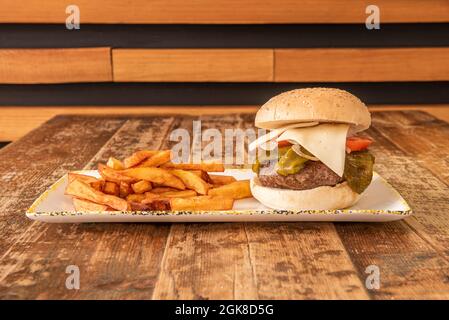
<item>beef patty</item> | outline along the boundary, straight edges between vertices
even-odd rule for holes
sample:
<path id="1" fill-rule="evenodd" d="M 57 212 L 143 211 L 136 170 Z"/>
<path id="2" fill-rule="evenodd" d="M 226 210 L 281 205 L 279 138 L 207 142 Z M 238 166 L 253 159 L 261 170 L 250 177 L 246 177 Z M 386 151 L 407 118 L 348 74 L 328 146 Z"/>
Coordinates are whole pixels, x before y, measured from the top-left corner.
<path id="1" fill-rule="evenodd" d="M 301 190 L 312 189 L 321 186 L 334 186 L 344 180 L 321 162 L 317 161 L 307 161 L 303 169 L 301 169 L 298 173 L 285 176 L 280 175 L 276 173 L 275 167 L 274 163 L 265 166 L 261 166 L 259 173 L 259 180 L 262 185 L 268 187 L 288 189 Z"/>

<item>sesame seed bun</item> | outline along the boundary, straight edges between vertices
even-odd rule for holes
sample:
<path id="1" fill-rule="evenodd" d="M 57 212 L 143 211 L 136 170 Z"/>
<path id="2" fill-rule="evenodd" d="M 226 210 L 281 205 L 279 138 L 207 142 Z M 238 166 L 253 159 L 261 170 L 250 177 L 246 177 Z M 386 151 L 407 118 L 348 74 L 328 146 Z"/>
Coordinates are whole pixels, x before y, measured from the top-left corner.
<path id="1" fill-rule="evenodd" d="M 282 93 L 272 98 L 261 107 L 257 113 L 255 120 L 255 126 L 260 128 L 269 129 L 276 129 L 292 123 L 311 122 L 317 122 L 324 123 L 328 122 L 345 123 L 351 123 L 350 132 L 355 133 L 367 129 L 371 123 L 371 117 L 367 107 L 360 99 L 348 92 L 343 90 L 332 88 L 308 88 L 304 89 L 298 89 Z"/>

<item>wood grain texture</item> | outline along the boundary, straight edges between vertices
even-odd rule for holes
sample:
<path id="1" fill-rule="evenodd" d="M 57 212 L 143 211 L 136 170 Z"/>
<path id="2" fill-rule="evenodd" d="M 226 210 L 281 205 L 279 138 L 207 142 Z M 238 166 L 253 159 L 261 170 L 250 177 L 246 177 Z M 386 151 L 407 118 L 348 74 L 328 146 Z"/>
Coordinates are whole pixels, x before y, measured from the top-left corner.
<path id="1" fill-rule="evenodd" d="M 382 144 L 390 147 L 395 146 L 398 150 L 394 156 L 391 150 L 394 148 L 385 148 L 386 153 L 399 158 L 403 161 L 396 164 L 394 170 L 390 169 L 391 163 L 385 162 L 383 169 L 389 171 L 390 179 L 396 182 L 400 191 L 406 194 L 415 204 L 414 209 L 424 214 L 415 216 L 407 221 L 414 231 L 429 243 L 432 247 L 443 255 L 449 262 L 449 253 L 446 248 L 449 240 L 449 224 L 446 218 L 448 210 L 449 197 L 448 188 L 449 183 L 448 178 L 449 155 L 448 136 L 448 124 L 422 112 L 411 112 L 404 111 L 394 113 L 387 120 L 383 114 L 378 115 L 378 138 L 388 140 L 392 144 Z M 407 184 L 400 178 L 406 175 L 415 178 Z M 391 126 L 391 122 L 397 123 L 398 127 Z M 397 172 L 397 175 L 391 175 L 391 172 Z"/>
<path id="2" fill-rule="evenodd" d="M 444 183 L 449 187 L 449 149 L 447 143 L 449 136 L 449 128 L 446 122 L 437 119 L 426 113 L 421 112 L 411 113 L 407 111 L 392 113 L 388 121 L 382 113 L 376 119 L 380 132 L 400 148 L 399 149 L 409 156 L 414 158 L 415 161 L 432 172 Z M 397 126 L 385 125 L 389 122 L 394 122 L 398 124 Z M 411 134 L 415 138 L 407 139 Z"/>
<path id="3" fill-rule="evenodd" d="M 365 133 L 376 140 L 371 149 L 376 156 L 376 170 L 397 188 L 410 203 L 415 215 L 401 222 L 383 223 L 279 223 L 165 224 L 88 224 L 68 225 L 46 224 L 27 220 L 23 212 L 40 192 L 66 171 L 77 168 L 93 168 L 98 161 L 105 161 L 111 154 L 120 158 L 138 148 L 165 148 L 170 146 L 166 137 L 171 130 L 181 127 L 192 131 L 192 119 L 201 119 L 205 128 L 248 128 L 253 125 L 254 113 L 239 114 L 191 116 L 126 116 L 122 115 L 100 116 L 59 116 L 20 140 L 0 150 L 0 186 L 8 191 L 0 199 L 0 298 L 87 298 L 196 299 L 202 298 L 233 299 L 308 299 L 331 298 L 382 299 L 424 298 L 449 299 L 449 259 L 448 255 L 449 227 L 446 216 L 449 211 L 448 188 L 444 176 L 445 164 L 437 161 L 438 155 L 448 154 L 449 144 L 445 138 L 449 125 L 426 114 L 414 111 L 374 112 L 372 128 Z M 81 290 L 65 289 L 66 265 L 77 264 L 81 271 Z M 371 265 L 379 266 L 381 274 L 381 287 L 378 291 L 365 289 L 366 268 Z M 421 134 L 429 143 L 423 153 L 407 146 L 416 134 Z M 431 155 L 438 148 L 441 154 Z M 423 139 L 417 146 L 425 144 Z M 437 169 L 429 170 L 433 164 Z"/>
<path id="4" fill-rule="evenodd" d="M 354 298 L 369 298 L 362 283 L 354 271 L 353 266 L 331 224 L 245 224 L 179 224 L 173 225 L 160 275 L 154 293 L 153 299 L 261 299 Z"/>
<path id="5" fill-rule="evenodd" d="M 115 49 L 112 51 L 113 63 L 114 81 L 119 82 L 242 82 L 265 82 L 273 80 L 273 51 L 269 49 Z"/>
<path id="6" fill-rule="evenodd" d="M 367 16 L 364 9 L 373 2 L 365 0 L 354 0 L 349 4 L 344 0 L 266 0 L 262 1 L 246 0 L 218 0 L 212 1 L 204 0 L 188 1 L 174 0 L 170 1 L 158 0 L 134 0 L 125 2 L 118 0 L 78 0 L 76 4 L 81 8 L 81 23 L 205 23 L 215 24 L 242 23 L 364 23 Z M 377 0 L 375 4 L 381 9 L 381 23 L 398 22 L 449 22 L 449 3 L 444 0 Z M 65 11 L 66 3 L 59 0 L 47 0 L 44 6 L 39 0 L 27 0 L 16 2 L 5 0 L 0 0 L 0 7 L 8 9 L 0 11 L 0 23 L 65 23 L 66 16 Z"/>
<path id="7" fill-rule="evenodd" d="M 73 49 L 0 49 L 0 83 L 16 84 L 57 83 L 82 82 L 105 82 L 112 81 L 112 74 L 110 52 L 110 48 L 75 48 Z"/>
<path id="8" fill-rule="evenodd" d="M 200 115 L 238 113 L 253 113 L 258 110 L 259 106 L 202 106 L 198 107 L 186 106 L 155 106 L 139 107 L 133 106 L 111 107 L 71 107 L 67 106 L 57 107 L 45 107 L 41 106 L 29 107 L 0 107 L 0 141 L 15 141 L 56 115 L 69 114 L 88 114 L 97 115 L 108 114 L 137 115 L 177 114 Z M 416 105 L 389 105 L 387 106 L 369 106 L 372 112 L 382 111 L 403 110 L 422 110 L 449 123 L 449 105 L 436 105 L 432 106 Z"/>
<path id="9" fill-rule="evenodd" d="M 159 263 L 161 259 L 169 229 L 168 225 L 139 224 L 93 225 L 48 225 L 30 221 L 30 225 L 24 234 L 17 232 L 18 240 L 12 244 L 4 256 L 9 261 L 15 261 L 14 265 L 0 263 L 0 298 L 18 298 L 26 296 L 35 299 L 52 299 L 63 298 L 86 299 L 115 298 L 120 299 L 151 298 L 153 282 L 157 276 Z M 118 116 L 105 119 L 99 117 L 88 117 L 96 120 L 97 133 L 115 123 L 120 124 L 103 144 L 101 148 L 96 146 L 96 155 L 90 155 L 89 162 L 79 166 L 87 169 L 94 168 L 98 161 L 105 161 L 111 152 L 118 157 L 123 157 L 136 149 L 145 148 L 164 148 L 166 141 L 165 137 L 173 122 L 173 118 L 130 119 L 126 121 Z M 77 265 L 84 275 L 82 292 L 65 289 L 65 280 L 67 276 L 65 269 L 67 265 Z M 72 142 L 87 147 L 96 137 L 95 132 L 78 131 L 86 134 L 84 142 L 75 140 Z M 76 117 L 59 117 L 59 121 L 68 120 L 79 125 Z M 68 140 L 64 147 L 72 149 L 70 134 L 64 133 Z M 19 270 L 26 276 L 18 282 L 16 277 Z M 123 242 L 124 237 L 132 236 L 134 240 Z M 41 161 L 42 164 L 51 160 L 44 157 Z M 36 151 L 42 149 L 42 145 L 37 144 Z M 130 270 L 128 263 L 135 265 Z M 75 168 L 64 168 L 66 172 Z M 58 179 L 52 176 L 47 179 Z M 51 283 L 46 290 L 50 278 Z M 43 240 L 42 236 L 50 238 Z M 8 289 L 12 284 L 13 288 Z"/>
<path id="10" fill-rule="evenodd" d="M 442 299 L 448 292 L 447 275 L 449 271 L 447 244 L 449 240 L 449 225 L 446 218 L 449 208 L 448 187 L 441 180 L 443 172 L 432 172 L 426 169 L 430 166 L 439 168 L 439 163 L 436 158 L 430 159 L 426 165 L 419 161 L 418 154 L 406 150 L 406 146 L 416 140 L 422 128 L 427 128 L 427 133 L 422 138 L 427 140 L 428 151 L 422 150 L 424 155 L 431 150 L 437 154 L 442 147 L 441 153 L 445 153 L 446 162 L 449 146 L 448 142 L 439 145 L 433 144 L 432 140 L 448 130 L 449 125 L 425 113 L 408 111 L 382 112 L 374 113 L 372 126 L 367 132 L 375 141 L 371 149 L 376 157 L 376 170 L 394 186 L 409 203 L 415 214 L 407 220 L 385 225 L 373 224 L 336 224 L 336 229 L 361 274 L 369 264 L 379 266 L 381 274 L 381 290 L 372 291 L 375 299 L 412 299 L 416 297 Z M 396 132 L 391 135 L 391 129 Z"/>
<path id="11" fill-rule="evenodd" d="M 352 82 L 399 81 L 438 81 L 449 80 L 449 48 L 406 48 L 364 49 L 350 48 L 346 49 L 275 49 L 275 82 Z"/>
<path id="12" fill-rule="evenodd" d="M 36 239 L 36 235 L 24 234 L 35 224 L 31 220 L 23 219 L 23 214 L 34 199 L 68 170 L 82 167 L 110 138 L 113 133 L 125 122 L 121 119 L 116 119 L 102 125 L 101 120 L 96 118 L 82 119 L 72 118 L 54 118 L 41 127 L 31 132 L 21 140 L 0 150 L 0 186 L 2 191 L 0 209 L 0 257 L 5 258 L 6 264 L 0 265 L 0 274 L 6 271 L 13 261 L 10 253 L 14 244 L 26 243 L 27 241 Z M 96 137 L 90 143 L 86 143 L 86 135 Z"/>

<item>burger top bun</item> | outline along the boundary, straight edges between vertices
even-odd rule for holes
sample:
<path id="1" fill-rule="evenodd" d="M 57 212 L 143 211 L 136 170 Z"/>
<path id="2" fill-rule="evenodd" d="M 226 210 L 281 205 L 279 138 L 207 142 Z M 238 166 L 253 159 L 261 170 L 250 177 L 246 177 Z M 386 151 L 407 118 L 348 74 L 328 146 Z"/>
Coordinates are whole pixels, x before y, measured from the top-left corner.
<path id="1" fill-rule="evenodd" d="M 328 210 L 341 209 L 349 207 L 356 203 L 361 196 L 355 192 L 348 186 L 347 182 L 343 182 L 334 186 L 323 186 L 311 189 L 303 190 L 297 190 L 274 188 L 262 186 L 257 177 L 253 177 L 250 182 L 251 191 L 253 196 L 264 205 L 270 208 L 280 210 Z"/>
<path id="2" fill-rule="evenodd" d="M 355 96 L 348 92 L 340 89 L 330 88 L 306 88 L 304 89 L 297 89 L 280 94 L 272 98 L 258 110 L 255 120 L 255 126 L 260 128 L 269 129 L 275 129 L 292 123 L 309 122 L 328 122 L 347 123 L 351 124 L 350 132 L 355 133 L 367 129 L 371 123 L 371 116 L 365 104 Z"/>

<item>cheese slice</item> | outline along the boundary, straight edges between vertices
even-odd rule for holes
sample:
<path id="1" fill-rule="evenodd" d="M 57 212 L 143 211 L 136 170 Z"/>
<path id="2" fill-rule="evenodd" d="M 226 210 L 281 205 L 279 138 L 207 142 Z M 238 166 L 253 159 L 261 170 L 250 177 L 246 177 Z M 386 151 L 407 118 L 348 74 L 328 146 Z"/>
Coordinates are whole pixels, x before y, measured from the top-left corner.
<path id="1" fill-rule="evenodd" d="M 333 171 L 341 177 L 343 176 L 345 162 L 346 148 L 346 140 L 349 127 L 349 124 L 340 124 L 331 123 L 327 124 L 321 124 L 311 127 L 288 129 L 277 138 L 278 141 L 287 140 L 302 146 L 316 157 Z"/>
<path id="2" fill-rule="evenodd" d="M 298 123 L 292 124 L 276 129 L 275 129 L 264 135 L 259 137 L 255 140 L 249 144 L 248 149 L 250 151 L 254 151 L 257 147 L 262 145 L 274 139 L 287 130 L 291 128 L 305 127 L 318 125 L 318 122 L 305 122 L 303 123 Z M 266 147 L 262 149 L 270 149 Z"/>

